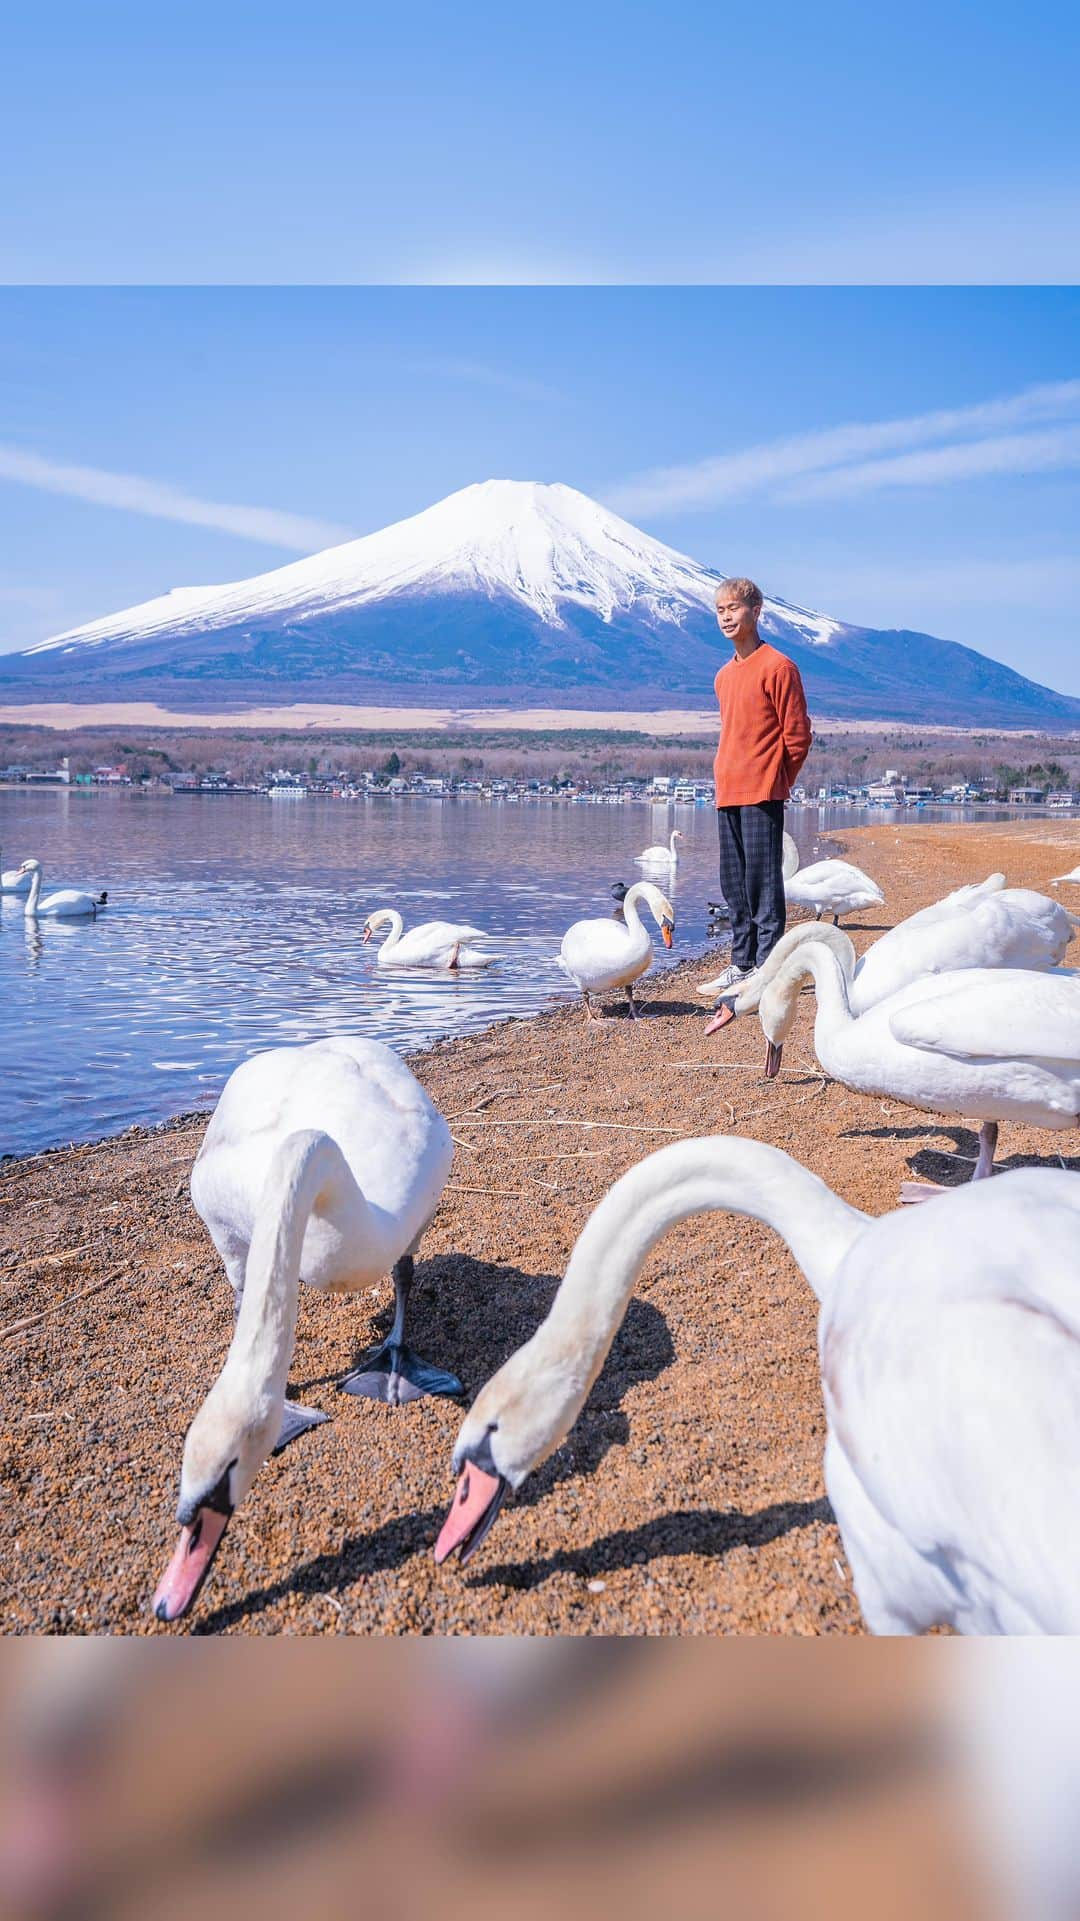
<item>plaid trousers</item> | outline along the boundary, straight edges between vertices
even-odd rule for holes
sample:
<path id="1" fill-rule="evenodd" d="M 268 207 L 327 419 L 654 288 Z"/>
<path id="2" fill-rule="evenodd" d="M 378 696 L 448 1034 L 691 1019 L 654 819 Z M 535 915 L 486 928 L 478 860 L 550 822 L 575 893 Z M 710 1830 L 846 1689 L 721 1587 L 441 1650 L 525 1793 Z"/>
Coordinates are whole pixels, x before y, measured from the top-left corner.
<path id="1" fill-rule="evenodd" d="M 751 805 L 718 807 L 720 887 L 730 914 L 732 933 L 732 961 L 742 969 L 752 969 L 763 963 L 786 929 L 786 907 L 782 867 L 784 804 L 780 799 Z"/>

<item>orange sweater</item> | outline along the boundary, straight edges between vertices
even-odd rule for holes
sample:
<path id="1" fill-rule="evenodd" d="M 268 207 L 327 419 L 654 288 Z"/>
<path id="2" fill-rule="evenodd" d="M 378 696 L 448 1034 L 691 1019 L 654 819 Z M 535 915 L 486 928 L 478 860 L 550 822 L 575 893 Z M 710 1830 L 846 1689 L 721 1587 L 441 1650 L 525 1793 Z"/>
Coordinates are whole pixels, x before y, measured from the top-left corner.
<path id="1" fill-rule="evenodd" d="M 736 655 L 716 674 L 715 689 L 720 708 L 721 736 L 714 764 L 717 807 L 755 804 L 769 800 L 785 800 L 809 752 L 812 736 L 800 674 L 794 662 L 764 641 L 745 661 Z"/>

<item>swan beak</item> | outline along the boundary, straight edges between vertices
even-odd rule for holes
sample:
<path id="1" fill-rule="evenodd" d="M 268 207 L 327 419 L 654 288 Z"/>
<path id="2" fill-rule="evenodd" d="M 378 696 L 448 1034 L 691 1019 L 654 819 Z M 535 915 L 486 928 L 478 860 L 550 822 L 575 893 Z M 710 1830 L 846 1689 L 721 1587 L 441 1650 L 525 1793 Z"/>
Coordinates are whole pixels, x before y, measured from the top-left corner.
<path id="1" fill-rule="evenodd" d="M 783 1050 L 783 1046 L 768 1039 L 767 1044 L 764 1072 L 766 1079 L 775 1079 L 780 1070 Z"/>
<path id="2" fill-rule="evenodd" d="M 460 1548 L 462 1565 L 466 1564 L 487 1536 L 505 1499 L 509 1484 L 501 1475 L 489 1473 L 468 1461 L 460 1476 L 454 1501 L 435 1545 L 434 1558 L 438 1566 L 456 1549 Z"/>
<path id="3" fill-rule="evenodd" d="M 370 942 L 372 938 L 372 930 L 369 924 L 365 924 L 361 935 L 362 944 L 366 944 Z"/>
<path id="4" fill-rule="evenodd" d="M 663 941 L 666 948 L 670 950 L 673 945 L 673 924 L 665 917 L 661 924 L 661 932 Z"/>
<path id="5" fill-rule="evenodd" d="M 152 1610 L 157 1619 L 164 1622 L 175 1622 L 188 1612 L 200 1593 L 227 1528 L 230 1516 L 204 1505 L 199 1510 L 192 1525 L 183 1527 L 175 1551 L 153 1597 Z"/>

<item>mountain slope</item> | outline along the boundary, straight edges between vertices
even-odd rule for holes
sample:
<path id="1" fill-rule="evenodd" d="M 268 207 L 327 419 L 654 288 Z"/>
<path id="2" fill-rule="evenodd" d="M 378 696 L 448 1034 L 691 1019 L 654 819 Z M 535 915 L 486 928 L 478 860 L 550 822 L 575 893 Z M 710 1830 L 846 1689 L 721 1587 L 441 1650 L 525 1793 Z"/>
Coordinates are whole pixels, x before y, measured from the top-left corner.
<path id="1" fill-rule="evenodd" d="M 562 705 L 636 708 L 710 703 L 715 670 L 725 656 L 712 609 L 719 574 L 657 541 L 572 488 L 493 480 L 463 489 L 422 513 L 371 535 L 240 583 L 180 590 L 40 643 L 22 655 L 0 657 L 0 699 L 154 699 L 207 709 L 309 699 L 485 705 L 557 700 Z M 765 606 L 762 631 L 798 661 L 812 707 L 827 715 L 999 725 L 1080 726 L 1080 702 L 1052 692 L 965 647 L 924 635 L 857 628 L 774 599 Z"/>

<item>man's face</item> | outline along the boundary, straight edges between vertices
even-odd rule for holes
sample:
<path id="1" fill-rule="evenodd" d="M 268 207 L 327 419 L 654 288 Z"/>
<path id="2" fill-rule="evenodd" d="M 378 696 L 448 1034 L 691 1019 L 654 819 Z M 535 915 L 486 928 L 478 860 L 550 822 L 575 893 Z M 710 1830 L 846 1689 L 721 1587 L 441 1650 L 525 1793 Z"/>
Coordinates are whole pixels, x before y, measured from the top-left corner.
<path id="1" fill-rule="evenodd" d="M 756 635 L 756 612 L 735 594 L 720 594 L 716 602 L 717 619 L 721 630 L 732 643 L 742 640 L 747 641 Z"/>

